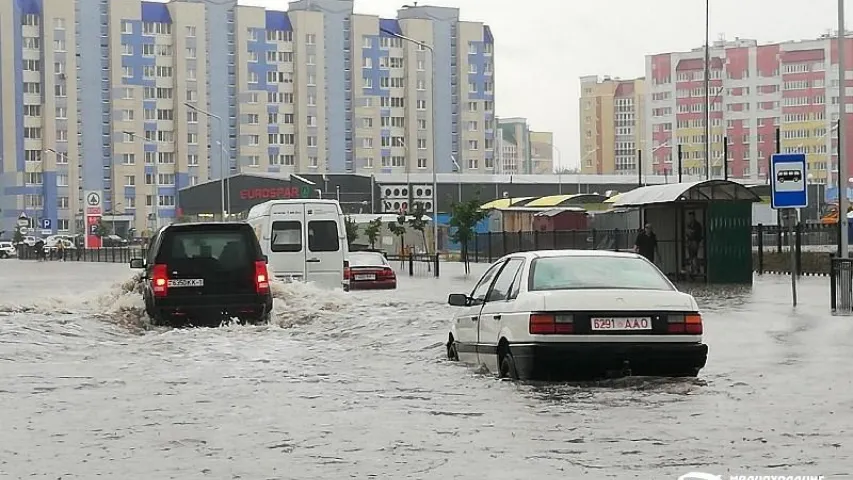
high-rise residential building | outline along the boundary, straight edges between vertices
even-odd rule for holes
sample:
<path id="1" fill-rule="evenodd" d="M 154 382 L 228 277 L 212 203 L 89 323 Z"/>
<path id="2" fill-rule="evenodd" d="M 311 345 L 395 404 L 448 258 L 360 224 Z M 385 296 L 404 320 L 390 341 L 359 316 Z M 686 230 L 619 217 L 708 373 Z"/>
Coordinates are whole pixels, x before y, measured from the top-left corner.
<path id="1" fill-rule="evenodd" d="M 527 118 L 513 117 L 498 118 L 497 145 L 496 150 L 498 158 L 495 172 L 503 174 L 546 174 L 553 173 L 555 167 L 553 153 L 554 149 L 552 132 L 541 132 L 531 131 Z"/>
<path id="2" fill-rule="evenodd" d="M 816 39 L 760 45 L 754 40 L 741 39 L 715 41 L 710 48 L 709 81 L 710 127 L 710 177 L 723 177 L 724 139 L 728 144 L 728 173 L 732 178 L 765 179 L 770 155 L 776 152 L 775 131 L 780 130 L 780 148 L 783 153 L 806 152 L 812 183 L 826 183 L 837 163 L 834 126 L 839 117 L 838 97 L 839 93 L 837 44 L 834 37 L 826 35 Z M 690 51 L 657 54 L 646 57 L 646 72 L 649 94 L 645 115 L 649 124 L 645 141 L 653 146 L 652 164 L 653 172 L 676 174 L 678 166 L 677 145 L 682 146 L 682 167 L 685 174 L 705 175 L 705 130 L 704 47 Z M 847 69 L 853 68 L 853 39 L 846 39 Z M 845 147 L 847 161 L 853 160 L 853 144 Z M 847 135 L 853 134 L 853 122 L 850 122 Z M 848 117 L 853 110 L 847 106 Z"/>
<path id="3" fill-rule="evenodd" d="M 646 171 L 645 162 L 640 163 L 649 150 L 645 143 L 645 95 L 646 87 L 644 78 L 626 79 L 592 76 L 580 77 L 581 91 L 579 106 L 580 146 L 579 158 L 581 174 L 637 174 L 639 167 Z M 642 151 L 642 158 L 637 152 Z"/>
<path id="4" fill-rule="evenodd" d="M 394 20 L 353 13 L 353 0 L 302 0 L 290 2 L 287 11 L 276 11 L 224 1 L 176 0 L 166 3 L 131 0 L 7 0 L 0 3 L 0 230 L 11 231 L 20 212 L 26 213 L 37 230 L 47 224 L 50 232 L 81 233 L 90 192 L 98 193 L 106 226 L 122 233 L 132 228 L 141 233 L 180 214 L 176 208 L 179 189 L 237 172 L 298 173 L 385 173 L 452 172 L 459 163 L 466 173 L 494 172 L 494 55 L 492 31 L 482 23 L 459 20 L 459 9 L 425 6 L 402 8 Z"/>

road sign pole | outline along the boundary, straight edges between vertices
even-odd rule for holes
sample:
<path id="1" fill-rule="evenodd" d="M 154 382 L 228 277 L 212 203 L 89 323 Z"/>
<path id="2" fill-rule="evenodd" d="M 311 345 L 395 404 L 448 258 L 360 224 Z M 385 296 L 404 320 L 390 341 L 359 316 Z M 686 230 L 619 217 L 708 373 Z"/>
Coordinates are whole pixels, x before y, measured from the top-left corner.
<path id="1" fill-rule="evenodd" d="M 781 214 L 786 220 L 789 234 L 790 266 L 793 306 L 797 307 L 797 281 L 796 254 L 794 245 L 795 225 L 798 220 L 798 209 L 806 208 L 808 204 L 807 167 L 805 154 L 800 153 L 792 154 L 784 154 L 778 153 L 771 156 L 769 176 L 771 188 L 771 207 Z"/>

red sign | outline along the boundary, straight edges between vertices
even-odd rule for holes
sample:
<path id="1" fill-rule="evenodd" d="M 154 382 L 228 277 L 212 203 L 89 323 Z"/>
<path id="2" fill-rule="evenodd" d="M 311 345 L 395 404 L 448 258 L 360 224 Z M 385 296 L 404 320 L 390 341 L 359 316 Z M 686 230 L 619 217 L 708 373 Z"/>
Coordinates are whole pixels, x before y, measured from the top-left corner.
<path id="1" fill-rule="evenodd" d="M 86 244 L 87 248 L 101 248 L 101 238 L 97 234 L 97 230 L 101 219 L 101 215 L 86 215 L 86 224 L 87 231 Z"/>
<path id="2" fill-rule="evenodd" d="M 239 195 L 242 200 L 250 200 L 261 199 L 266 200 L 283 199 L 310 198 L 311 191 L 310 187 L 275 187 L 273 188 L 252 188 L 240 190 Z"/>

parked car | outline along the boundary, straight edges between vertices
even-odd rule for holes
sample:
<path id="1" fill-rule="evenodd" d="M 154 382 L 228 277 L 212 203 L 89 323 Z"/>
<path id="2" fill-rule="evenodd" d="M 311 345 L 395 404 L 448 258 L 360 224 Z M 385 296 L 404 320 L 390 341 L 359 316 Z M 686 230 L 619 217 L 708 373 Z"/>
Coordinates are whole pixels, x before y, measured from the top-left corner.
<path id="1" fill-rule="evenodd" d="M 397 279 L 394 271 L 384 255 L 380 252 L 372 251 L 349 252 L 349 268 L 347 273 L 349 280 L 349 290 L 366 289 L 396 289 L 397 285 Z"/>
<path id="2" fill-rule="evenodd" d="M 0 241 L 0 259 L 4 258 L 8 258 L 16 256 L 17 251 L 13 243 L 9 241 Z"/>
<path id="3" fill-rule="evenodd" d="M 696 376 L 706 363 L 708 347 L 702 343 L 703 323 L 697 303 L 691 295 L 679 291 L 655 265 L 637 254 L 586 250 L 552 250 L 523 252 L 507 255 L 491 265 L 470 293 L 449 295 L 448 304 L 460 307 L 451 324 L 447 347 L 447 358 L 485 367 L 500 376 L 518 379 L 580 378 L 633 375 L 670 376 Z"/>

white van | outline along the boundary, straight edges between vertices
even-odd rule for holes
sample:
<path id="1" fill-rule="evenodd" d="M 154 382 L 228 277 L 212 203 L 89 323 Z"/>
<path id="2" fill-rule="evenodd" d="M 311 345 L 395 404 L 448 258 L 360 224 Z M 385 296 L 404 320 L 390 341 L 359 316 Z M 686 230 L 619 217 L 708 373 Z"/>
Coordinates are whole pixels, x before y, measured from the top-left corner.
<path id="1" fill-rule="evenodd" d="M 264 253 L 268 258 L 268 267 L 276 278 L 288 281 L 301 281 L 312 282 L 322 287 L 347 289 L 349 280 L 344 277 L 347 269 L 348 247 L 344 215 L 338 202 L 334 200 L 306 199 L 271 200 L 250 208 L 247 221 L 254 229 Z"/>

